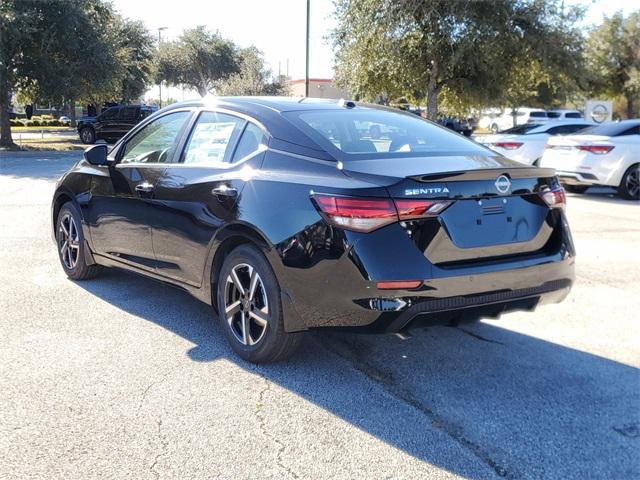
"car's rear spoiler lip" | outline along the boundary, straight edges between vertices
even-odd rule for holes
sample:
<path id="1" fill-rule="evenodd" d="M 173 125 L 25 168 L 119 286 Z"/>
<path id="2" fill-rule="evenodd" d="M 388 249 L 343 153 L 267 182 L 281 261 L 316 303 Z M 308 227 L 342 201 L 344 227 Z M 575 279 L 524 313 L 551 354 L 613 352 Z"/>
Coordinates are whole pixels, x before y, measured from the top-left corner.
<path id="1" fill-rule="evenodd" d="M 452 172 L 443 172 L 411 176 L 407 178 L 420 182 L 465 181 L 486 180 L 495 179 L 502 175 L 506 175 L 509 179 L 528 178 L 550 178 L 555 176 L 555 169 L 524 166 L 525 167 L 497 168 L 471 170 Z"/>

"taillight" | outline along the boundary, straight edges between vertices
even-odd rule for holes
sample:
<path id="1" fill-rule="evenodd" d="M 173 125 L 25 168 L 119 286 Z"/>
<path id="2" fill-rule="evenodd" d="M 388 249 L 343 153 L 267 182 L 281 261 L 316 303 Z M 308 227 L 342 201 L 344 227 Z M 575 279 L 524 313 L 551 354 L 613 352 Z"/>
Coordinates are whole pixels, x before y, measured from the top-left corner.
<path id="1" fill-rule="evenodd" d="M 556 187 L 556 188 L 539 193 L 547 205 L 551 208 L 563 208 L 566 204 L 566 197 L 564 189 L 561 187 Z"/>
<path id="2" fill-rule="evenodd" d="M 448 207 L 453 202 L 449 201 L 438 201 L 414 199 L 395 199 L 394 201 L 398 214 L 399 220 L 404 221 L 419 218 L 432 217 L 436 216 Z"/>
<path id="3" fill-rule="evenodd" d="M 329 223 L 348 230 L 363 232 L 369 232 L 395 222 L 421 218 L 435 217 L 453 202 L 446 200 L 442 201 L 411 199 L 390 199 L 368 198 L 336 196 L 324 194 L 313 194 L 312 198 L 321 214 Z"/>
<path id="4" fill-rule="evenodd" d="M 577 147 L 580 151 L 585 151 L 596 154 L 605 154 L 610 152 L 614 147 L 615 146 L 607 145 L 581 145 Z"/>
<path id="5" fill-rule="evenodd" d="M 517 149 L 523 145 L 523 142 L 509 142 L 505 141 L 503 142 L 497 142 L 493 144 L 494 146 L 502 148 L 509 150 L 513 150 Z"/>

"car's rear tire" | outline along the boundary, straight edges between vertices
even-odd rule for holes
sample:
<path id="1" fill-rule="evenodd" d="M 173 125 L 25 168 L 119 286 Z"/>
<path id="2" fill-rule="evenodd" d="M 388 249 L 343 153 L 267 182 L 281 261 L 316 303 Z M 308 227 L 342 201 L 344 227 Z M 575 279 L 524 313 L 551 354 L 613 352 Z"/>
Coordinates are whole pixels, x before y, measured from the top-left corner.
<path id="1" fill-rule="evenodd" d="M 271 363 L 289 358 L 299 346 L 303 338 L 303 333 L 287 333 L 284 328 L 283 312 L 281 302 L 281 291 L 275 275 L 267 260 L 257 248 L 248 244 L 243 244 L 231 251 L 225 259 L 219 273 L 217 285 L 217 307 L 220 324 L 226 338 L 234 352 L 245 360 L 254 363 Z"/>
<path id="2" fill-rule="evenodd" d="M 576 194 L 580 194 L 586 192 L 589 187 L 590 186 L 578 185 L 563 185 L 564 188 L 567 192 Z"/>
<path id="3" fill-rule="evenodd" d="M 640 163 L 631 166 L 625 173 L 622 178 L 622 180 L 618 188 L 618 193 L 622 198 L 630 200 L 640 200 Z"/>
<path id="4" fill-rule="evenodd" d="M 96 135 L 94 129 L 90 127 L 84 127 L 80 130 L 79 135 L 81 140 L 83 144 L 91 144 L 95 143 L 96 139 Z"/>
<path id="5" fill-rule="evenodd" d="M 100 273 L 101 267 L 95 264 L 88 264 L 86 260 L 86 245 L 83 234 L 81 216 L 76 206 L 72 202 L 68 202 L 63 205 L 58 214 L 56 221 L 56 242 L 58 249 L 58 253 L 61 264 L 67 276 L 74 280 L 86 280 L 94 278 Z"/>

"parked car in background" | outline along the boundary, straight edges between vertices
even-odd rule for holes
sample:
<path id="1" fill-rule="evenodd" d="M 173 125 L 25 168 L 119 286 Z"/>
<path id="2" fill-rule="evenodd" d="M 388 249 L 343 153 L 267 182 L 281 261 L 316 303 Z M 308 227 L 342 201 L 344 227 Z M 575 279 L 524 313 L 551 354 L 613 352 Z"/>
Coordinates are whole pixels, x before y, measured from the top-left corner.
<path id="1" fill-rule="evenodd" d="M 61 125 L 68 125 L 71 123 L 71 119 L 67 116 L 63 116 L 60 116 L 58 120 L 59 121 Z"/>
<path id="2" fill-rule="evenodd" d="M 584 118 L 583 113 L 576 110 L 566 109 L 552 109 L 547 111 L 547 115 L 551 121 L 569 121 Z"/>
<path id="3" fill-rule="evenodd" d="M 524 164 L 537 166 L 544 152 L 548 140 L 551 136 L 572 134 L 597 124 L 580 120 L 568 121 L 570 120 L 549 122 L 542 124 L 526 124 L 508 129 L 501 133 L 476 136 L 476 140 L 506 157 Z"/>
<path id="4" fill-rule="evenodd" d="M 454 324 L 564 300 L 574 281 L 575 252 L 564 210 L 565 196 L 553 170 L 528 167 L 497 155 L 479 144 L 410 113 L 372 105 L 279 97 L 221 97 L 174 104 L 145 119 L 109 150 L 106 145 L 95 145 L 58 181 L 52 203 L 52 228 L 62 269 L 74 281 L 97 276 L 102 266 L 121 268 L 174 284 L 215 308 L 221 330 L 235 352 L 245 360 L 262 363 L 285 359 L 299 346 L 304 330 L 341 327 L 362 332 L 401 332 L 411 328 L 439 324 Z M 372 126 L 379 126 L 380 138 L 372 136 Z"/>
<path id="5" fill-rule="evenodd" d="M 115 142 L 122 137 L 138 123 L 156 111 L 158 107 L 145 105 L 120 105 L 111 107 L 105 110 L 96 117 L 82 117 L 77 124 L 77 128 L 81 141 L 86 144 L 90 144 L 94 143 L 98 140 L 103 140 L 109 143 Z"/>
<path id="6" fill-rule="evenodd" d="M 465 136 L 470 137 L 473 132 L 473 128 L 467 120 L 463 120 L 456 118 L 445 117 L 439 120 L 438 124 L 439 123 L 447 128 Z"/>
<path id="7" fill-rule="evenodd" d="M 540 164 L 541 167 L 554 168 L 561 181 L 569 192 L 580 193 L 595 185 L 615 187 L 623 198 L 636 200 L 640 199 L 640 119 L 615 122 L 609 122 L 583 130 L 574 135 L 550 137 Z"/>
<path id="8" fill-rule="evenodd" d="M 515 117 L 515 126 L 514 124 L 514 115 L 512 110 L 510 109 L 505 110 L 502 114 L 494 118 L 489 125 L 489 130 L 493 133 L 498 133 L 513 127 L 516 126 L 531 123 L 543 123 L 549 121 L 546 110 L 522 107 L 516 110 Z"/>

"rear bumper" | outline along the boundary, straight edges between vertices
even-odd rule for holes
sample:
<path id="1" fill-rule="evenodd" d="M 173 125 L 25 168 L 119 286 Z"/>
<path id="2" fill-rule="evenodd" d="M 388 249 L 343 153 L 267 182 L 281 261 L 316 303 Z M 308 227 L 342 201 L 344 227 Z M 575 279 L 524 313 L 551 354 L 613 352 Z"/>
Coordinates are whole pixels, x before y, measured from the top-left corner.
<path id="1" fill-rule="evenodd" d="M 600 184 L 599 179 L 594 174 L 581 172 L 565 171 L 557 171 L 556 173 L 561 183 L 571 185 L 585 185 L 591 186 Z"/>

